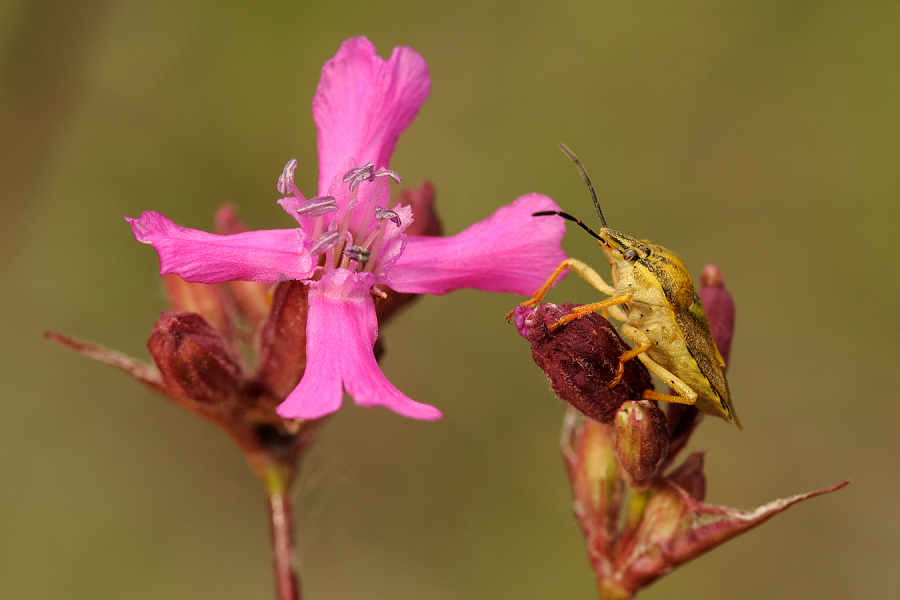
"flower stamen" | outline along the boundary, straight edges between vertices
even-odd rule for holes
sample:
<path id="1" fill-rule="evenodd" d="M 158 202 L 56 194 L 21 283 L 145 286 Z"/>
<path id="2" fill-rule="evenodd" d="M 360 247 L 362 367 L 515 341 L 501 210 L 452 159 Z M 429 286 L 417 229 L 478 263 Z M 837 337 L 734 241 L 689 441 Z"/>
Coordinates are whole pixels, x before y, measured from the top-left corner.
<path id="1" fill-rule="evenodd" d="M 342 180 L 344 182 L 350 182 L 350 190 L 354 191 L 357 186 L 363 181 L 369 180 L 373 173 L 374 169 L 374 163 L 369 162 L 361 166 L 352 169 L 345 174 Z"/>
<path id="2" fill-rule="evenodd" d="M 402 184 L 402 178 L 395 172 L 391 170 L 387 169 L 380 169 L 380 170 L 373 172 L 370 177 L 373 178 L 385 177 L 386 176 L 391 178 L 398 184 Z"/>
<path id="3" fill-rule="evenodd" d="M 358 245 L 351 245 L 344 250 L 343 254 L 348 258 L 362 264 L 369 262 L 371 251 Z"/>
<path id="4" fill-rule="evenodd" d="M 375 214 L 375 218 L 379 220 L 389 220 L 395 223 L 399 228 L 401 225 L 401 220 L 399 216 L 395 211 L 376 206 Z"/>
<path id="5" fill-rule="evenodd" d="M 280 193 L 286 195 L 292 191 L 294 184 L 294 171 L 298 163 L 296 159 L 292 158 L 286 164 L 283 170 L 283 174 L 279 176 L 277 188 Z"/>
<path id="6" fill-rule="evenodd" d="M 323 253 L 337 245 L 341 241 L 342 237 L 340 233 L 336 231 L 327 231 L 320 236 L 310 250 L 310 254 L 315 255 Z"/>
<path id="7" fill-rule="evenodd" d="M 304 206 L 296 210 L 299 215 L 307 217 L 316 217 L 339 210 L 336 200 L 333 196 L 318 196 L 310 199 Z"/>

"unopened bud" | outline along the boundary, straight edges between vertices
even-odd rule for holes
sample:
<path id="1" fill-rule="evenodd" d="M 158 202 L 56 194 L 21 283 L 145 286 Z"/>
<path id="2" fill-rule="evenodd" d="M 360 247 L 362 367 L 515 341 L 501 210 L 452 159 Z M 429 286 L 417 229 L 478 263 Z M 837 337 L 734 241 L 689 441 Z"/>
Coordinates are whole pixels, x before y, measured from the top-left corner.
<path id="1" fill-rule="evenodd" d="M 405 231 L 406 235 L 437 236 L 442 236 L 442 224 L 435 208 L 435 187 L 430 181 L 424 180 L 418 188 L 405 188 L 398 196 L 397 203 L 403 206 L 410 206 L 414 220 Z"/>
<path id="2" fill-rule="evenodd" d="M 646 400 L 624 402 L 617 414 L 614 423 L 615 436 L 615 447 L 620 467 L 625 477 L 633 488 L 643 489 L 652 484 L 658 475 L 659 469 L 666 457 L 668 449 L 668 426 L 665 415 L 655 404 Z"/>
<path id="3" fill-rule="evenodd" d="M 148 348 L 160 372 L 165 386 L 172 392 L 202 404 L 228 404 L 234 401 L 240 392 L 241 378 L 241 367 L 233 355 L 229 345 L 203 317 L 195 313 L 163 311 L 148 342 Z"/>
<path id="4" fill-rule="evenodd" d="M 170 306 L 174 312 L 189 312 L 199 314 L 218 331 L 225 336 L 230 337 L 232 328 L 229 318 L 227 298 L 222 288 L 217 285 L 187 282 L 176 274 L 165 274 L 161 277 Z"/>
<path id="5" fill-rule="evenodd" d="M 735 307 L 733 299 L 725 287 L 721 271 L 714 264 L 707 264 L 701 274 L 701 287 L 698 293 L 703 303 L 713 339 L 727 366 L 729 364 L 731 347 L 735 324 Z"/>
<path id="6" fill-rule="evenodd" d="M 676 403 L 666 403 L 665 412 L 668 424 L 669 442 L 668 457 L 661 470 L 665 470 L 675 459 L 678 453 L 686 446 L 695 430 L 702 420 L 704 413 L 700 412 L 695 406 Z"/>
<path id="7" fill-rule="evenodd" d="M 304 373 L 306 364 L 306 331 L 308 312 L 308 287 L 299 281 L 285 281 L 276 286 L 272 301 L 272 306 L 267 319 L 262 326 L 259 338 L 259 368 L 255 379 L 275 399 L 283 400 L 297 385 Z"/>
<path id="8" fill-rule="evenodd" d="M 604 556 L 617 538 L 623 500 L 625 496 L 624 485 L 617 472 L 612 428 L 591 419 L 584 418 L 571 405 L 566 411 L 561 444 L 572 487 L 575 515 L 587 538 L 591 556 Z"/>
<path id="9" fill-rule="evenodd" d="M 645 366 L 638 360 L 627 360 L 621 382 L 611 388 L 607 385 L 614 380 L 619 364 L 619 357 L 630 349 L 607 319 L 596 313 L 591 313 L 552 332 L 548 328 L 563 316 L 571 313 L 576 304 L 568 303 L 561 306 L 550 304 L 540 304 L 525 318 L 523 330 L 527 330 L 534 360 L 547 376 L 556 395 L 574 406 L 587 416 L 610 425 L 623 401 L 640 398 L 644 390 L 653 389 L 651 378 Z"/>

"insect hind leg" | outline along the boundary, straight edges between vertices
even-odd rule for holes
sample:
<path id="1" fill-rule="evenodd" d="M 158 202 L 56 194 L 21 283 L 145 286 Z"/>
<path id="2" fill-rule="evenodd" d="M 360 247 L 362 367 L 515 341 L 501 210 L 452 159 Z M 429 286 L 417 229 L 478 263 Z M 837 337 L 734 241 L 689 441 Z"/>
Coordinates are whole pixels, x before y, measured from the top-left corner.
<path id="1" fill-rule="evenodd" d="M 679 395 L 673 395 L 665 394 L 651 390 L 645 390 L 642 395 L 642 398 L 648 400 L 656 400 L 689 405 L 695 404 L 698 394 L 683 381 L 679 378 L 644 354 L 640 354 L 638 357 L 648 370 L 657 376 Z"/>

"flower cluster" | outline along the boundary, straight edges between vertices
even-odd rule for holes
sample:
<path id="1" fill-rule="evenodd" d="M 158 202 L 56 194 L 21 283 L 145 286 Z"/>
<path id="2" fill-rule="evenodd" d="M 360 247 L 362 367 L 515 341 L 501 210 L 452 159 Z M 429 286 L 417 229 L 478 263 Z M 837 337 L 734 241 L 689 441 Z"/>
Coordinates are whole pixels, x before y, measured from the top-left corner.
<path id="1" fill-rule="evenodd" d="M 749 512 L 704 503 L 706 488 L 703 453 L 690 454 L 678 467 L 670 468 L 680 450 L 684 448 L 703 416 L 692 405 L 668 404 L 665 412 L 654 403 L 640 398 L 644 390 L 653 388 L 649 373 L 640 360 L 627 361 L 622 383 L 610 389 L 606 384 L 615 377 L 619 356 L 629 348 L 606 319 L 594 312 L 552 333 L 547 328 L 577 305 L 541 304 L 534 308 L 516 308 L 515 317 L 520 333 L 531 342 L 534 361 L 544 370 L 556 395 L 568 402 L 561 443 L 573 490 L 575 516 L 586 537 L 588 555 L 596 576 L 602 600 L 623 600 L 685 562 L 754 527 L 800 501 L 839 489 L 847 483 L 774 501 Z M 734 323 L 734 304 L 715 265 L 705 267 L 699 293 L 708 313 L 711 332 L 724 359 L 728 362 Z"/>

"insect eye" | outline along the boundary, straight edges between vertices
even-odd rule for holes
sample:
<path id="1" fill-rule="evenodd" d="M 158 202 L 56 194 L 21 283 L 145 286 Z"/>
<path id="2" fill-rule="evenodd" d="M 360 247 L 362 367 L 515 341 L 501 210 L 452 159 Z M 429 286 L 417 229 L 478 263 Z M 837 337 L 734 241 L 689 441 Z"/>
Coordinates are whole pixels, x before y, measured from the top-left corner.
<path id="1" fill-rule="evenodd" d="M 638 257 L 638 252 L 634 248 L 630 248 L 623 253 L 623 258 L 628 261 L 635 261 Z"/>

